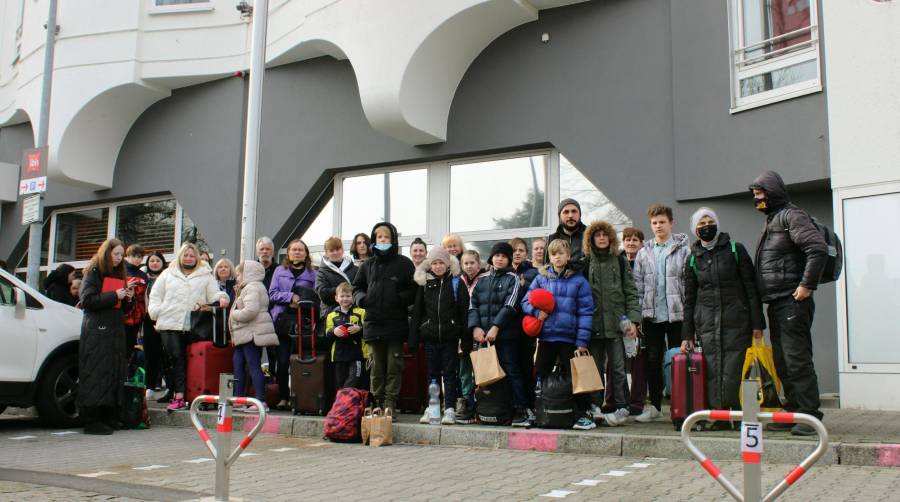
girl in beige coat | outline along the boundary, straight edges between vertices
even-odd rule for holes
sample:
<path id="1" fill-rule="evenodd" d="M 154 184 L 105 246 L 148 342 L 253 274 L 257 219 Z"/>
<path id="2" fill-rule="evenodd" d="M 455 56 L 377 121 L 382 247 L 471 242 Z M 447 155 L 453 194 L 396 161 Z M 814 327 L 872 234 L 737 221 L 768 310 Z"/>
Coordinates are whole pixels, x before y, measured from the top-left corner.
<path id="1" fill-rule="evenodd" d="M 234 384 L 236 395 L 243 396 L 246 382 L 245 365 L 249 368 L 250 376 L 257 399 L 264 402 L 265 387 L 264 378 L 260 365 L 261 347 L 277 343 L 274 326 L 268 310 L 269 299 L 267 290 L 262 282 L 265 276 L 265 269 L 260 263 L 253 261 L 245 261 L 236 268 L 237 278 L 236 299 L 232 308 L 229 323 L 233 343 L 235 347 L 233 358 L 235 380 Z M 258 411 L 256 406 L 249 406 L 247 411 L 254 412 Z"/>

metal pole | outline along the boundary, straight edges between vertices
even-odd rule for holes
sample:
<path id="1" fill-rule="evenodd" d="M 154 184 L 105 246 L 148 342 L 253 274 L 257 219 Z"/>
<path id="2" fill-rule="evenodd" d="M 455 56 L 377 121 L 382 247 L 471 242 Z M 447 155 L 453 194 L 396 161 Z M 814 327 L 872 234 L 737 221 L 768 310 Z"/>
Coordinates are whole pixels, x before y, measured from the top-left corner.
<path id="1" fill-rule="evenodd" d="M 48 138 L 50 103 L 52 84 L 54 53 L 55 49 L 55 39 L 57 27 L 57 0 L 49 0 L 49 9 L 47 21 L 42 82 L 41 105 L 35 147 L 48 146 Z M 43 220 L 43 196 L 41 193 L 38 203 L 38 221 L 29 224 L 28 255 L 26 278 L 27 285 L 37 289 L 39 285 L 41 254 L 41 247 Z"/>
<path id="2" fill-rule="evenodd" d="M 744 380 L 742 387 L 742 407 L 743 413 L 741 431 L 742 446 L 747 441 L 749 435 L 749 442 L 762 441 L 762 424 L 757 420 L 760 409 L 758 398 L 759 380 Z M 745 502 L 759 502 L 762 498 L 761 489 L 761 453 L 743 452 L 744 477 L 743 488 Z"/>
<path id="3" fill-rule="evenodd" d="M 234 379 L 233 374 L 220 373 L 218 404 L 218 410 L 216 444 L 216 451 L 219 453 L 215 455 L 216 466 L 215 495 L 215 501 L 229 501 L 230 470 L 228 464 L 228 454 L 231 450 L 232 420 L 232 408 L 231 399 L 233 395 Z"/>
<path id="4" fill-rule="evenodd" d="M 384 173 L 383 178 L 384 209 L 384 221 L 389 222 L 391 221 L 391 187 L 390 182 L 389 173 Z"/>
<path id="5" fill-rule="evenodd" d="M 245 144 L 241 238 L 240 260 L 253 259 L 255 238 L 259 148 L 261 121 L 262 92 L 265 69 L 266 39 L 268 8 L 268 0 L 255 0 L 252 13 L 252 38 L 248 106 Z"/>

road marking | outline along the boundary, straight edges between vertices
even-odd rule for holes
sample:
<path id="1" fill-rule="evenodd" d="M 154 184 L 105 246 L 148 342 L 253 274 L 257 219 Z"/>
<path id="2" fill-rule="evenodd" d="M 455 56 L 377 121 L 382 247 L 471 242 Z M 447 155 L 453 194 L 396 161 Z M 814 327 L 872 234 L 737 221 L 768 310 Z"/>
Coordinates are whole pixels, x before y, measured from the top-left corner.
<path id="1" fill-rule="evenodd" d="M 261 454 L 257 453 L 250 452 L 246 452 L 241 454 L 240 453 L 240 457 L 247 457 L 254 456 L 258 456 Z"/>
<path id="2" fill-rule="evenodd" d="M 60 432 L 53 432 L 50 434 L 57 436 L 61 436 L 74 434 L 78 434 L 78 432 L 74 431 L 62 431 Z"/>
<path id="3" fill-rule="evenodd" d="M 26 436 L 21 436 L 11 437 L 8 439 L 15 440 L 20 440 L 35 439 L 38 437 L 31 435 L 24 435 Z"/>
<path id="4" fill-rule="evenodd" d="M 656 464 L 650 463 L 642 463 L 638 462 L 624 467 L 627 468 L 636 468 L 643 469 Z"/>
<path id="5" fill-rule="evenodd" d="M 81 477 L 92 478 L 96 478 L 101 476 L 117 474 L 115 472 L 105 471 L 100 471 L 99 472 L 91 473 L 79 474 L 77 475 Z"/>
<path id="6" fill-rule="evenodd" d="M 631 471 L 612 470 L 608 472 L 600 475 L 606 476 L 621 477 L 622 477 L 627 475 L 631 473 Z"/>
<path id="7" fill-rule="evenodd" d="M 271 449 L 268 451 L 277 452 L 285 452 L 295 450 L 298 448 L 287 447 L 283 447 L 281 448 L 277 448 Z"/>
<path id="8" fill-rule="evenodd" d="M 538 495 L 542 497 L 555 498 L 564 498 L 572 494 L 576 493 L 575 491 L 563 490 L 552 490 L 545 494 Z"/>
<path id="9" fill-rule="evenodd" d="M 134 467 L 133 470 L 149 471 L 159 469 L 165 468 L 169 467 L 165 465 L 160 465 L 154 464 L 152 465 L 140 467 Z"/>
<path id="10" fill-rule="evenodd" d="M 186 463 L 199 464 L 199 463 L 210 462 L 214 460 L 210 458 L 202 457 L 204 458 L 197 458 L 189 460 L 185 460 L 182 462 Z"/>
<path id="11" fill-rule="evenodd" d="M 660 462 L 668 460 L 667 458 L 655 457 L 645 457 L 643 460 Z"/>
<path id="12" fill-rule="evenodd" d="M 606 481 L 604 480 L 586 479 L 582 480 L 583 481 L 572 483 L 572 484 L 576 486 L 585 486 L 589 487 L 596 486 L 601 483 L 605 483 Z"/>

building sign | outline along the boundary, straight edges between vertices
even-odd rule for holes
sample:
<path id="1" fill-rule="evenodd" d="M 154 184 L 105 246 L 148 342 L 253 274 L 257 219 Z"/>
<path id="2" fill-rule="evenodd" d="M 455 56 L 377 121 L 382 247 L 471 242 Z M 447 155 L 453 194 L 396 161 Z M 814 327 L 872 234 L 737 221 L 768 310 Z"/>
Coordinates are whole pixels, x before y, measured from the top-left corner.
<path id="1" fill-rule="evenodd" d="M 40 199 L 41 195 L 35 194 L 23 198 L 22 203 L 22 225 L 28 225 L 32 223 L 41 222 L 42 220 L 40 206 Z"/>
<path id="2" fill-rule="evenodd" d="M 47 147 L 32 149 L 27 149 L 23 151 L 22 165 L 21 164 L 19 187 L 19 195 L 22 195 L 47 192 L 47 183 L 46 168 L 48 151 Z"/>

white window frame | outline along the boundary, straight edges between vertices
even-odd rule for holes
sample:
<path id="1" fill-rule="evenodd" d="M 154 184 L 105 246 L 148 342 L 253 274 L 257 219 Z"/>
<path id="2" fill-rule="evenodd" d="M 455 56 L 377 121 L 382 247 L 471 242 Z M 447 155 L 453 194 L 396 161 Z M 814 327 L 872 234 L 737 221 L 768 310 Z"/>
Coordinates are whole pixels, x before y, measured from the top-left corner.
<path id="1" fill-rule="evenodd" d="M 730 49 L 731 114 L 813 93 L 819 92 L 823 89 L 819 25 L 818 20 L 818 0 L 810 0 L 810 27 L 767 39 L 755 44 L 744 46 L 744 32 L 743 5 L 746 0 L 729 0 L 728 7 Z M 787 67 L 804 63 L 815 61 L 816 73 L 815 78 L 744 97 L 741 96 L 741 81 Z M 760 56 L 747 59 L 745 54 L 749 48 L 757 48 L 782 38 L 803 33 L 808 32 L 811 40 L 792 46 L 782 54 L 769 57 Z M 783 51 L 779 49 L 766 54 L 775 54 Z"/>
<path id="2" fill-rule="evenodd" d="M 147 13 L 151 15 L 187 13 L 210 12 L 215 10 L 215 6 L 213 0 L 195 0 L 190 3 L 165 5 L 161 5 L 157 4 L 157 0 L 147 0 Z"/>

